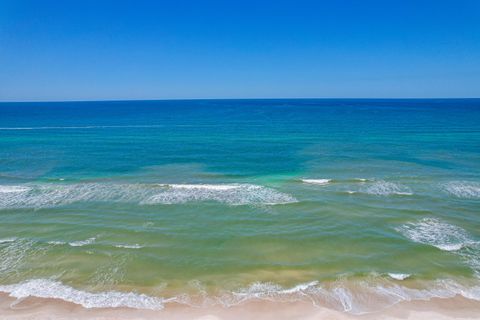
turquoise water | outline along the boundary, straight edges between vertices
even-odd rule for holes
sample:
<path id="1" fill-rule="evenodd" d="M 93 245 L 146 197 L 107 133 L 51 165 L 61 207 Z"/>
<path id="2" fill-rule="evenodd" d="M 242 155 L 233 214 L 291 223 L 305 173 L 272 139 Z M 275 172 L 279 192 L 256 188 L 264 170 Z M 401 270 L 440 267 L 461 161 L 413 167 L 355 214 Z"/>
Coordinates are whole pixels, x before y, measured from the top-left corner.
<path id="1" fill-rule="evenodd" d="M 171 302 L 205 306 L 215 304 L 231 305 L 252 299 L 309 300 L 316 304 L 356 313 L 369 312 L 403 300 L 461 296 L 480 301 L 480 100 L 227 100 L 31 103 L 0 103 L 0 291 L 16 297 L 32 296 L 56 298 L 91 307 L 125 306 L 160 310 Z"/>

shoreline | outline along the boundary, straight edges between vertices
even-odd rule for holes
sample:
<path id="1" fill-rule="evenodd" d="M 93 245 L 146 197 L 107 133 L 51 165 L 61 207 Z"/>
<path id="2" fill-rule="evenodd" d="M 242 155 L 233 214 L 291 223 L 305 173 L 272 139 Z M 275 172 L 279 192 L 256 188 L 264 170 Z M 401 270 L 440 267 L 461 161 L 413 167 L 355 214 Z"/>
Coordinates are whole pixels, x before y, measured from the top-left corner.
<path id="1" fill-rule="evenodd" d="M 88 309 L 76 304 L 55 299 L 30 297 L 22 299 L 16 299 L 2 293 L 0 297 L 0 315 L 2 319 L 13 320 L 42 319 L 102 319 L 106 320 L 115 319 L 156 319 L 161 318 L 181 320 L 186 319 L 212 320 L 261 319 L 336 319 L 340 320 L 359 319 L 371 320 L 388 319 L 480 319 L 480 302 L 467 299 L 459 296 L 447 299 L 441 299 L 435 298 L 428 301 L 405 301 L 379 311 L 360 315 L 355 315 L 323 307 L 315 306 L 307 302 L 278 302 L 262 300 L 250 301 L 231 307 L 214 306 L 206 307 L 192 307 L 175 303 L 170 304 L 161 310 L 153 310 L 122 308 L 96 308 Z"/>

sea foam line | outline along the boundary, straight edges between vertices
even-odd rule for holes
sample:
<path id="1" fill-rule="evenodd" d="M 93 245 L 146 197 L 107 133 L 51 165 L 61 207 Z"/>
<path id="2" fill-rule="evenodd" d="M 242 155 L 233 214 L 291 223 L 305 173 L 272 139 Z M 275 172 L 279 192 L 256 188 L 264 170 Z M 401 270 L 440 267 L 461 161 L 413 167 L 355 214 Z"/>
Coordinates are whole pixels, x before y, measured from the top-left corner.
<path id="1" fill-rule="evenodd" d="M 308 184 L 323 185 L 325 185 L 329 184 L 332 180 L 333 179 L 302 179 L 301 181 Z"/>
<path id="2" fill-rule="evenodd" d="M 135 249 L 139 249 L 144 247 L 138 244 L 134 244 L 130 245 L 126 244 L 118 244 L 114 246 L 118 248 Z"/>
<path id="3" fill-rule="evenodd" d="M 15 241 L 18 239 L 15 237 L 10 237 L 12 238 L 8 238 L 0 239 L 0 244 L 6 243 L 10 243 Z"/>
<path id="4" fill-rule="evenodd" d="M 95 237 L 92 237 L 85 240 L 82 240 L 70 242 L 68 244 L 73 247 L 85 246 L 86 245 L 92 244 L 94 243 L 96 239 Z"/>
<path id="5" fill-rule="evenodd" d="M 181 295 L 168 298 L 151 296 L 130 292 L 109 291 L 105 292 L 87 292 L 66 285 L 58 281 L 47 279 L 35 279 L 15 284 L 0 285 L 0 291 L 18 299 L 32 297 L 58 299 L 80 305 L 86 308 L 110 308 L 123 307 L 139 309 L 159 310 L 164 308 L 166 303 L 173 302 L 194 306 L 209 307 L 215 305 L 220 305 L 228 307 L 255 300 L 265 300 L 281 302 L 310 301 L 313 305 L 330 308 L 353 314 L 363 314 L 376 311 L 403 301 L 422 300 L 429 300 L 433 298 L 452 298 L 458 295 L 471 300 L 480 301 L 480 286 L 475 285 L 467 287 L 452 280 L 438 280 L 430 282 L 428 286 L 422 289 L 405 287 L 384 279 L 379 279 L 375 282 L 363 281 L 352 283 L 348 281 L 338 281 L 322 285 L 317 281 L 308 282 L 285 288 L 277 284 L 256 282 L 245 288 L 232 291 L 225 291 L 219 295 L 206 296 L 203 290 L 200 295 L 205 300 L 195 303 L 193 297 L 186 295 Z"/>
<path id="6" fill-rule="evenodd" d="M 17 284 L 7 285 L 0 286 L 0 291 L 9 294 L 9 296 L 19 299 L 29 297 L 33 297 L 54 299 L 58 299 L 80 305 L 86 308 L 109 308 L 124 307 L 138 309 L 161 310 L 163 307 L 164 299 L 131 292 L 126 293 L 115 291 L 93 293 L 80 290 L 65 285 L 60 282 L 47 279 L 36 279 Z"/>

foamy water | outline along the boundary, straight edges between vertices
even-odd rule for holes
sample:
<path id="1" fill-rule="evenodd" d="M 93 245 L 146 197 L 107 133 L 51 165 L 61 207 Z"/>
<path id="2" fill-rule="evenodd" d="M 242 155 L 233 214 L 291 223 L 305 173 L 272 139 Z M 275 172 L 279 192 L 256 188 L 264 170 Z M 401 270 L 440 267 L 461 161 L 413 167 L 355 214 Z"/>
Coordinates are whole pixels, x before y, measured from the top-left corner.
<path id="1" fill-rule="evenodd" d="M 61 206 L 79 202 L 128 202 L 147 205 L 158 204 L 172 204 L 192 202 L 213 201 L 233 205 L 246 205 L 263 204 L 268 205 L 292 203 L 297 201 L 293 196 L 267 187 L 249 184 L 237 184 L 233 185 L 221 184 L 217 185 L 203 184 L 120 184 L 85 183 L 83 184 L 33 184 L 28 187 L 14 186 L 4 186 L 5 193 L 0 199 L 0 209 L 19 208 L 37 208 Z"/>
<path id="2" fill-rule="evenodd" d="M 369 194 L 381 196 L 398 195 L 413 195 L 412 191 L 408 187 L 398 184 L 392 182 L 382 181 L 377 181 L 369 185 L 364 188 L 360 191 Z"/>
<path id="3" fill-rule="evenodd" d="M 331 181 L 331 179 L 302 179 L 301 181 L 308 184 L 322 185 L 326 185 L 330 183 Z"/>
<path id="4" fill-rule="evenodd" d="M 249 301 L 262 300 L 285 302 L 305 301 L 312 303 L 316 306 L 326 307 L 358 315 L 377 311 L 380 304 L 383 307 L 389 306 L 405 301 L 440 299 L 446 299 L 461 296 L 472 301 L 480 301 L 480 286 L 474 286 L 468 287 L 457 282 L 449 280 L 438 280 L 429 282 L 426 288 L 411 288 L 380 279 L 376 282 L 339 282 L 322 284 L 317 281 L 299 284 L 292 287 L 283 287 L 277 284 L 256 282 L 247 287 L 229 292 L 225 291 L 217 295 L 200 299 L 184 295 L 165 297 L 152 296 L 138 293 L 114 291 L 96 292 L 90 292 L 73 288 L 55 280 L 43 279 L 34 279 L 20 283 L 0 286 L 0 292 L 6 293 L 10 296 L 19 299 L 30 297 L 55 299 L 80 305 L 86 308 L 127 308 L 153 310 L 162 310 L 168 303 L 183 304 L 198 307 L 208 307 L 217 305 L 229 307 L 241 304 Z"/>
<path id="5" fill-rule="evenodd" d="M 465 181 L 453 181 L 448 183 L 444 184 L 444 190 L 452 195 L 460 198 L 475 199 L 480 199 L 480 183 Z"/>

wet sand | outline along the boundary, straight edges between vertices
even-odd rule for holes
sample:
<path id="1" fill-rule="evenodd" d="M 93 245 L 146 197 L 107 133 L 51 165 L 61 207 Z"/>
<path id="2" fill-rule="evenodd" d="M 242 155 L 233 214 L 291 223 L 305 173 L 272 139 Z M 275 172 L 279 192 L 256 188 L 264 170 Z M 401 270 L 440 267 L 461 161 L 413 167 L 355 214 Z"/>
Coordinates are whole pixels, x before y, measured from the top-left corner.
<path id="1" fill-rule="evenodd" d="M 129 319 L 169 319 L 182 320 L 187 319 L 210 320 L 265 319 L 269 320 L 288 319 L 323 319 L 334 320 L 363 319 L 367 320 L 396 319 L 480 319 L 480 302 L 465 299 L 460 297 L 451 299 L 435 299 L 427 301 L 403 302 L 378 312 L 360 315 L 354 315 L 322 307 L 317 307 L 307 302 L 291 302 L 253 301 L 228 308 L 222 307 L 195 308 L 177 304 L 170 304 L 160 311 L 141 310 L 122 308 L 88 309 L 78 305 L 52 299 L 30 298 L 19 300 L 0 294 L 0 318 L 8 320 L 33 319 L 94 319 L 98 320 Z"/>

